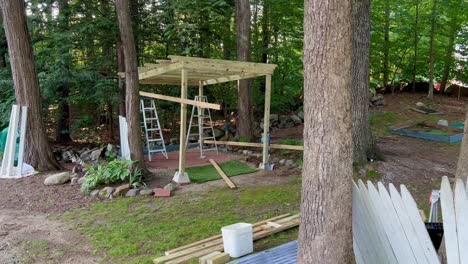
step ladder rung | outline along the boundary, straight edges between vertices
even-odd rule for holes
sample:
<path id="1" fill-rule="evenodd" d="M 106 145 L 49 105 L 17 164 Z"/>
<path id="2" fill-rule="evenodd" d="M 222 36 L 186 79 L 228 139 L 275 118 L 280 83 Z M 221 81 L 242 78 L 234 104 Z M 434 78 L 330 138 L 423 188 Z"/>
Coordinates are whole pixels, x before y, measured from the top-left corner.
<path id="1" fill-rule="evenodd" d="M 215 142 L 215 137 L 202 137 L 203 140 L 209 139 L 213 139 Z"/>
<path id="2" fill-rule="evenodd" d="M 159 142 L 164 140 L 162 138 L 158 138 L 156 139 L 148 139 L 149 142 Z"/>
<path id="3" fill-rule="evenodd" d="M 150 128 L 152 129 L 147 129 L 147 131 L 160 131 L 160 129 L 158 128 Z"/>

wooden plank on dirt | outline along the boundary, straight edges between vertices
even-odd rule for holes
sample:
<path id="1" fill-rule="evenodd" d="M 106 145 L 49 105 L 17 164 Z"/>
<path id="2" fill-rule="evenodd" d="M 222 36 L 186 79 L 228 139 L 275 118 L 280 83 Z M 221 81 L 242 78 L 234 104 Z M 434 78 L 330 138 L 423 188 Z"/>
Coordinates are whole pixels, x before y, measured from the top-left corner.
<path id="1" fill-rule="evenodd" d="M 213 252 L 212 252 L 206 255 L 199 258 L 199 264 L 207 264 L 207 260 L 211 257 L 215 256 L 221 253 L 220 251 L 215 251 Z"/>
<path id="2" fill-rule="evenodd" d="M 446 126 L 435 124 L 429 123 L 431 122 L 424 121 L 419 123 L 422 125 L 428 127 L 439 129 L 445 131 L 453 132 L 457 134 L 463 133 L 463 129 L 456 128 L 454 127 Z"/>
<path id="3" fill-rule="evenodd" d="M 169 96 L 158 94 L 143 92 L 139 92 L 140 96 L 152 98 L 174 102 L 191 105 L 197 106 L 203 108 L 207 108 L 217 110 L 221 110 L 221 106 L 218 104 L 209 103 L 196 101 L 188 99 Z"/>
<path id="4" fill-rule="evenodd" d="M 460 263 L 458 239 L 456 225 L 456 218 L 452 190 L 447 176 L 443 176 L 441 184 L 440 197 L 441 203 L 444 232 L 445 250 L 446 248 L 447 263 Z"/>
<path id="5" fill-rule="evenodd" d="M 197 241 L 193 243 L 180 247 L 170 250 L 165 252 L 165 255 L 169 255 L 186 249 L 189 248 L 215 240 L 220 239 L 222 238 L 222 234 L 220 234 L 203 240 Z M 286 218 L 290 216 L 290 214 L 284 214 L 262 221 L 258 222 L 254 224 L 253 223 L 253 228 L 259 227 L 269 222 L 281 220 Z"/>
<path id="6" fill-rule="evenodd" d="M 216 255 L 208 258 L 206 262 L 208 264 L 224 264 L 230 261 L 230 257 L 228 253 L 223 252 Z"/>
<path id="7" fill-rule="evenodd" d="M 234 184 L 234 183 L 223 171 L 219 166 L 213 159 L 209 159 L 210 163 L 214 166 L 217 171 L 221 176 L 229 187 L 229 188 L 234 189 L 238 187 Z"/>

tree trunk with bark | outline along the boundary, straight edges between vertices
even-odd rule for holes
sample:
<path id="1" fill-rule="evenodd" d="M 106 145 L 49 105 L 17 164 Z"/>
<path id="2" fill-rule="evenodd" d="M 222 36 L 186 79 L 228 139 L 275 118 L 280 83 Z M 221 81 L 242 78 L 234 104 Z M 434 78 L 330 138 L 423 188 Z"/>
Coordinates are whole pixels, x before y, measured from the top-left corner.
<path id="1" fill-rule="evenodd" d="M 15 89 L 16 100 L 19 105 L 28 107 L 28 121 L 26 130 L 26 134 L 24 154 L 24 161 L 40 171 L 47 171 L 61 169 L 53 154 L 46 135 L 44 123 L 42 117 L 41 98 L 38 79 L 36 73 L 32 47 L 30 38 L 27 27 L 25 4 L 23 0 L 0 0 L 0 4 L 3 15 L 3 23 L 8 44 L 10 61 Z"/>
<path id="2" fill-rule="evenodd" d="M 354 163 L 361 164 L 367 163 L 367 159 L 375 159 L 375 145 L 373 142 L 369 124 L 369 62 L 370 40 L 370 0 L 353 0 L 353 5 L 352 9 L 353 15 L 353 34 L 352 67 L 352 102 L 353 128 L 352 132 L 354 152 L 353 151 Z"/>
<path id="3" fill-rule="evenodd" d="M 238 83 L 238 112 L 237 135 L 240 138 L 247 140 L 251 140 L 253 136 L 253 130 L 252 85 L 252 80 L 240 80 Z M 250 61 L 251 59 L 250 27 L 250 5 L 249 0 L 236 0 L 236 18 L 237 40 L 237 52 L 239 61 Z"/>
<path id="4" fill-rule="evenodd" d="M 57 91 L 60 96 L 58 104 L 56 131 L 56 136 L 55 141 L 61 143 L 68 143 L 72 141 L 70 134 L 70 109 L 68 99 L 70 91 L 70 86 L 69 79 L 71 76 L 70 71 L 72 59 L 68 54 L 70 53 L 71 43 L 62 43 L 59 47 L 59 56 L 62 57 L 59 64 L 62 64 L 64 74 L 63 79 L 60 83 Z M 68 0 L 58 0 L 59 14 L 59 27 L 60 31 L 64 32 L 68 32 L 69 30 L 70 11 L 69 8 Z"/>
<path id="5" fill-rule="evenodd" d="M 460 152 L 458 161 L 457 166 L 456 175 L 455 175 L 457 179 L 462 179 L 465 183 L 468 177 L 468 105 L 464 107 L 467 111 L 465 119 L 464 128 L 464 134 L 462 142 L 460 149 Z"/>
<path id="6" fill-rule="evenodd" d="M 433 83 L 434 79 L 434 47 L 435 27 L 436 16 L 437 4 L 437 0 L 433 0 L 433 5 L 431 19 L 431 28 L 430 37 L 429 58 L 429 86 L 428 97 L 429 99 L 433 99 L 433 95 L 434 85 Z"/>
<path id="7" fill-rule="evenodd" d="M 454 47 L 454 43 L 457 30 L 456 25 L 452 20 L 450 31 L 449 41 L 446 52 L 445 57 L 444 65 L 444 69 L 440 87 L 440 93 L 443 94 L 445 90 L 449 77 L 451 62 L 452 64 L 452 59 Z"/>
<path id="8" fill-rule="evenodd" d="M 119 78 L 118 82 L 120 98 L 119 109 L 119 115 L 123 117 L 126 117 L 125 101 L 126 94 L 125 79 L 121 78 Z M 119 33 L 117 40 L 116 48 L 117 50 L 117 66 L 118 72 L 125 72 L 125 65 L 124 54 L 120 35 Z"/>
<path id="9" fill-rule="evenodd" d="M 128 129 L 128 136 L 131 159 L 137 161 L 137 165 L 141 168 L 144 168 L 143 148 L 141 135 L 139 105 L 139 84 L 137 56 L 130 16 L 129 0 L 116 0 L 116 8 L 125 62 L 125 68 L 126 98 L 125 98 Z"/>
<path id="10" fill-rule="evenodd" d="M 413 66 L 413 70 L 412 83 L 413 81 L 412 88 L 412 92 L 415 93 L 416 91 L 416 76 L 417 70 L 416 72 L 417 62 L 417 55 L 419 38 L 418 36 L 419 12 L 419 0 L 416 0 L 416 6 L 415 4 L 416 10 L 415 19 L 414 38 L 414 49 Z"/>
<path id="11" fill-rule="evenodd" d="M 334 263 L 353 263 L 353 248 L 351 215 L 352 215 L 352 159 L 351 72 L 352 40 L 351 25 L 352 21 L 351 0 L 332 0 L 324 2 L 320 0 L 305 0 L 304 29 L 304 111 L 305 115 L 304 130 L 304 164 L 302 174 L 301 224 L 299 231 L 299 247 L 297 263 Z M 316 87 L 326 87 L 323 89 L 316 89 Z"/>
<path id="12" fill-rule="evenodd" d="M 384 14 L 385 12 L 384 23 L 384 48 L 383 75 L 383 87 L 386 88 L 388 84 L 389 80 L 389 59 L 390 41 L 389 37 L 390 27 L 390 5 L 389 0 L 385 0 L 385 7 Z M 394 90 L 392 87 L 392 92 L 393 94 Z"/>

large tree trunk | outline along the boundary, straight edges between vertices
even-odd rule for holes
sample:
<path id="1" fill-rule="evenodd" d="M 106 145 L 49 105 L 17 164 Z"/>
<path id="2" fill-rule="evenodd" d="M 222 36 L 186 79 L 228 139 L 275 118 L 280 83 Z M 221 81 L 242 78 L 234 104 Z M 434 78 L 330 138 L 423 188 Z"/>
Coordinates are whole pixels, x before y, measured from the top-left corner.
<path id="1" fill-rule="evenodd" d="M 127 116 L 129 145 L 131 159 L 137 161 L 140 168 L 144 168 L 143 146 L 142 144 L 139 113 L 139 81 L 138 72 L 137 57 L 130 16 L 129 0 L 116 0 L 116 7 L 119 24 L 120 32 L 124 54 L 125 65 L 126 99 L 126 112 Z"/>
<path id="2" fill-rule="evenodd" d="M 434 87 L 433 83 L 434 79 L 434 47 L 435 27 L 436 16 L 437 4 L 437 0 L 433 0 L 433 5 L 431 19 L 431 28 L 430 37 L 429 58 L 429 86 L 428 97 L 429 99 L 433 99 L 433 93 Z"/>
<path id="3" fill-rule="evenodd" d="M 41 98 L 39 84 L 37 77 L 30 38 L 27 27 L 25 8 L 25 4 L 23 0 L 0 0 L 1 7 L 3 14 L 3 23 L 8 44 L 10 61 L 15 89 L 17 103 L 22 106 L 28 106 L 28 122 L 26 132 L 25 148 L 24 156 L 25 162 L 31 165 L 40 171 L 58 170 L 60 167 L 55 159 L 46 136 L 44 123 L 42 117 Z"/>
<path id="4" fill-rule="evenodd" d="M 412 92 L 415 93 L 416 91 L 416 76 L 417 70 L 416 72 L 417 64 L 417 59 L 418 43 L 419 39 L 418 35 L 419 13 L 419 0 L 416 0 L 416 5 L 415 3 L 416 10 L 415 19 L 414 38 L 414 51 L 413 64 L 412 83 L 413 81 L 412 88 Z"/>
<path id="5" fill-rule="evenodd" d="M 352 127 L 351 106 L 351 57 L 352 53 L 351 12 L 351 0 L 330 0 L 325 2 L 321 0 L 305 0 L 304 31 L 304 110 L 305 114 L 304 133 L 304 162 L 302 177 L 301 223 L 299 233 L 299 242 L 298 263 L 353 263 L 351 218 L 352 212 L 352 142 L 351 131 Z"/>
<path id="6" fill-rule="evenodd" d="M 68 143 L 72 141 L 70 134 L 70 109 L 68 99 L 70 91 L 70 86 L 69 81 L 70 75 L 70 71 L 72 59 L 68 55 L 71 47 L 70 43 L 62 43 L 59 49 L 59 56 L 61 56 L 59 64 L 62 64 L 64 77 L 60 83 L 58 89 L 59 98 L 57 115 L 56 134 L 56 142 L 64 143 Z M 58 0 L 59 12 L 59 29 L 63 32 L 68 33 L 69 29 L 69 24 L 70 12 L 69 7 L 68 0 Z"/>
<path id="7" fill-rule="evenodd" d="M 120 98 L 119 109 L 119 115 L 123 117 L 126 117 L 125 101 L 126 94 L 125 79 L 119 78 L 118 82 Z M 120 33 L 117 39 L 117 41 L 116 48 L 117 46 L 117 66 L 118 72 L 125 72 L 125 65 L 124 54 L 121 40 Z"/>
<path id="8" fill-rule="evenodd" d="M 389 80 L 389 59 L 390 41 L 389 37 L 390 27 L 390 5 L 389 0 L 385 0 L 385 7 L 384 14 L 385 12 L 384 23 L 384 49 L 383 54 L 384 52 L 383 71 L 383 87 L 386 88 L 388 84 Z M 392 94 L 394 90 L 392 87 Z"/>
<path id="9" fill-rule="evenodd" d="M 448 81 L 450 70 L 450 66 L 451 66 L 454 47 L 454 42 L 457 30 L 456 29 L 456 25 L 452 20 L 451 26 L 449 40 L 445 56 L 444 67 L 443 76 L 441 82 L 440 89 L 440 93 L 443 94 L 445 90 Z"/>
<path id="10" fill-rule="evenodd" d="M 367 159 L 371 159 L 375 158 L 375 145 L 373 142 L 369 124 L 369 60 L 370 38 L 370 0 L 353 0 L 353 25 L 353 39 L 352 62 L 352 103 L 353 125 L 352 135 L 354 150 L 354 161 L 358 164 L 366 163 Z"/>
<path id="11" fill-rule="evenodd" d="M 465 108 L 467 111 L 465 119 L 464 128 L 464 135 L 460 149 L 459 159 L 458 160 L 456 174 L 456 178 L 458 179 L 462 179 L 465 183 L 468 177 L 468 104 Z"/>
<path id="12" fill-rule="evenodd" d="M 253 136 L 253 124 L 252 91 L 252 80 L 240 80 L 238 83 L 238 120 L 237 129 L 238 137 L 248 140 L 251 140 Z M 250 5 L 249 0 L 236 0 L 236 15 L 237 37 L 237 45 L 238 61 L 250 61 L 251 57 L 250 30 Z"/>

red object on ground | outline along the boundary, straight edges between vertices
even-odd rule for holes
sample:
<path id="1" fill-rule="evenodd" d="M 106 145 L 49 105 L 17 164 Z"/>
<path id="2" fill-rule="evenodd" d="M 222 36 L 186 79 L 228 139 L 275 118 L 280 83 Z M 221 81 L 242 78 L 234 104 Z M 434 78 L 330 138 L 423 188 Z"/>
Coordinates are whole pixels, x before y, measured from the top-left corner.
<path id="1" fill-rule="evenodd" d="M 171 197 L 171 191 L 166 189 L 161 188 L 158 188 L 154 189 L 154 196 L 157 197 Z"/>
<path id="2" fill-rule="evenodd" d="M 232 160 L 231 156 L 228 154 L 220 152 L 218 154 L 214 151 L 205 152 L 205 158 L 200 158 L 200 152 L 195 150 L 186 152 L 186 167 L 195 167 L 199 166 L 210 165 L 209 159 L 212 159 L 219 163 L 227 161 Z M 148 157 L 145 155 L 145 161 L 146 165 L 152 168 L 177 169 L 179 165 L 179 154 L 178 150 L 173 152 L 168 152 L 168 160 L 162 154 L 158 153 L 152 155 L 152 162 L 148 161 Z"/>
<path id="3" fill-rule="evenodd" d="M 435 88 L 438 92 L 440 89 L 441 83 L 437 83 L 435 86 Z"/>

